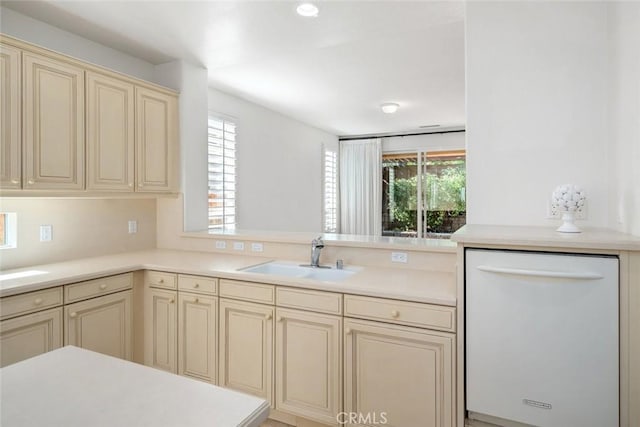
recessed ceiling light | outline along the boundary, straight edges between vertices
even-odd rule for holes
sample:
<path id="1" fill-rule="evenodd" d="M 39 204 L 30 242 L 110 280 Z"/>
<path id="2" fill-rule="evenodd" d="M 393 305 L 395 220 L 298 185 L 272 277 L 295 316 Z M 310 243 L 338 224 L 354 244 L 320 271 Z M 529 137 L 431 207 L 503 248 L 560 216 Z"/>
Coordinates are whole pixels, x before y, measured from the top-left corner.
<path id="1" fill-rule="evenodd" d="M 399 104 L 395 103 L 384 103 L 380 105 L 381 108 L 384 113 L 389 114 L 395 113 L 398 109 L 399 108 Z"/>
<path id="2" fill-rule="evenodd" d="M 311 3 L 303 3 L 299 5 L 298 5 L 296 9 L 296 12 L 300 15 L 304 17 L 317 17 L 319 12 L 319 11 L 318 7 Z"/>

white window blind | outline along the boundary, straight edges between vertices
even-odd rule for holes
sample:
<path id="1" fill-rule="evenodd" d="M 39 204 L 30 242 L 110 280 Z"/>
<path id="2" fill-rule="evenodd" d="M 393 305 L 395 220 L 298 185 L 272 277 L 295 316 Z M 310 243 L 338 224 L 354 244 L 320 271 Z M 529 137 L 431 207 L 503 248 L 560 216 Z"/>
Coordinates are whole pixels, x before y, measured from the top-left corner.
<path id="1" fill-rule="evenodd" d="M 338 212 L 337 199 L 337 152 L 335 151 L 326 150 L 324 158 L 324 231 L 330 233 L 337 233 L 337 216 Z"/>
<path id="2" fill-rule="evenodd" d="M 236 207 L 235 203 L 236 197 L 236 124 L 223 118 L 210 116 L 208 122 L 208 229 L 236 229 Z"/>

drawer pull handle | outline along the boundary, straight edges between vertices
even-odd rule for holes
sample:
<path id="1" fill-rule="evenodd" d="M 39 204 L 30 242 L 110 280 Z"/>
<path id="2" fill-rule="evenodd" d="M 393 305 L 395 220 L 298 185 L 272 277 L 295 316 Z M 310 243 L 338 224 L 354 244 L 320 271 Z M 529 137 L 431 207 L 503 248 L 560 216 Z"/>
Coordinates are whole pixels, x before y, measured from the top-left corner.
<path id="1" fill-rule="evenodd" d="M 395 310 L 392 310 L 391 313 L 391 317 L 394 318 L 398 318 L 400 314 L 399 311 Z"/>
<path id="2" fill-rule="evenodd" d="M 350 335 L 352 332 L 351 328 L 346 328 L 345 330 L 345 334 L 348 335 Z"/>
<path id="3" fill-rule="evenodd" d="M 199 283 L 195 283 L 194 286 L 194 288 L 199 288 Z"/>
<path id="4" fill-rule="evenodd" d="M 78 317 L 77 316 L 77 312 L 72 312 L 68 315 L 72 318 Z"/>
<path id="5" fill-rule="evenodd" d="M 107 285 L 103 283 L 104 284 L 102 284 L 99 286 L 100 290 L 105 290 L 107 287 Z"/>
<path id="6" fill-rule="evenodd" d="M 42 298 L 36 298 L 34 301 L 34 305 L 38 305 L 42 304 L 43 301 Z"/>
<path id="7" fill-rule="evenodd" d="M 266 319 L 264 320 L 268 320 L 272 319 L 272 315 L 270 314 L 266 314 L 264 318 Z"/>

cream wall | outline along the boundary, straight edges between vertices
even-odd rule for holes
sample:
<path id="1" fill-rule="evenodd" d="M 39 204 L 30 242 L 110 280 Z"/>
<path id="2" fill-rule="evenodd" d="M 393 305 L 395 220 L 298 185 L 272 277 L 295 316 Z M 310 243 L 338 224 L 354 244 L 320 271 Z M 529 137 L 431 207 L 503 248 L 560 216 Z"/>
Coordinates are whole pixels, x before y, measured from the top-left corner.
<path id="1" fill-rule="evenodd" d="M 610 30 L 609 46 L 610 84 L 609 88 L 610 100 L 610 117 L 608 146 L 611 150 L 609 207 L 610 211 L 610 226 L 624 232 L 640 235 L 640 3 L 628 2 L 624 3 L 610 3 L 608 9 L 608 22 Z"/>
<path id="2" fill-rule="evenodd" d="M 517 225 L 554 225 L 559 222 L 545 219 L 548 200 L 553 189 L 559 184 L 572 183 L 583 185 L 588 193 L 588 221 L 580 221 L 578 225 L 609 226 L 608 190 L 610 148 L 607 123 L 608 87 L 607 51 L 608 45 L 607 6 L 604 2 L 525 2 L 467 2 L 466 13 L 467 144 L 468 208 L 467 223 Z"/>
<path id="3" fill-rule="evenodd" d="M 0 249 L 0 270 L 4 270 L 26 266 L 129 251 L 156 248 L 156 201 L 152 199 L 61 199 L 39 198 L 1 198 L 0 203 L 0 212 L 17 212 L 17 248 L 9 249 Z M 39 242 L 39 225 L 53 225 L 52 240 L 48 242 Z M 139 231 L 135 234 L 128 234 L 128 220 L 137 220 Z"/>

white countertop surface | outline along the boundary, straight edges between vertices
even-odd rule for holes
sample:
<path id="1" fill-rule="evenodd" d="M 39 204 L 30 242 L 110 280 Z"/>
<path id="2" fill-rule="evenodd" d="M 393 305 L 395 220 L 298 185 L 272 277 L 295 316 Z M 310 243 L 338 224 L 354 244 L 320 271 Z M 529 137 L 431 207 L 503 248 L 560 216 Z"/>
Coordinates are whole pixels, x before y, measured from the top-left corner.
<path id="1" fill-rule="evenodd" d="M 451 272 L 440 272 L 397 268 L 363 267 L 349 278 L 339 282 L 330 282 L 243 272 L 236 270 L 269 261 L 269 258 L 238 255 L 158 249 L 154 250 L 116 254 L 5 271 L 0 272 L 0 293 L 1 297 L 132 271 L 145 269 L 249 281 L 352 294 L 382 297 L 452 306 L 456 306 L 455 274 Z"/>
<path id="2" fill-rule="evenodd" d="M 259 398 L 119 359 L 71 346 L 67 346 L 0 369 L 0 377 L 2 402 L 0 424 L 7 427 L 32 426 L 54 426 L 75 427 L 100 426 L 175 427 L 204 426 L 227 427 L 238 426 L 257 427 L 267 418 L 269 411 L 269 402 Z"/>
<path id="3" fill-rule="evenodd" d="M 640 237 L 606 229 L 586 228 L 580 233 L 564 233 L 555 231 L 556 227 L 505 226 L 495 225 L 485 225 L 467 224 L 451 236 L 452 241 L 462 243 L 466 246 L 477 245 L 496 245 L 525 246 L 545 248 L 560 248 L 594 250 L 613 251 L 625 250 L 634 251 L 640 251 Z"/>

